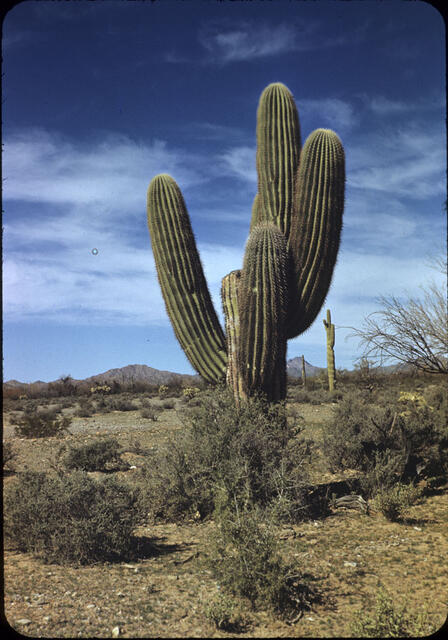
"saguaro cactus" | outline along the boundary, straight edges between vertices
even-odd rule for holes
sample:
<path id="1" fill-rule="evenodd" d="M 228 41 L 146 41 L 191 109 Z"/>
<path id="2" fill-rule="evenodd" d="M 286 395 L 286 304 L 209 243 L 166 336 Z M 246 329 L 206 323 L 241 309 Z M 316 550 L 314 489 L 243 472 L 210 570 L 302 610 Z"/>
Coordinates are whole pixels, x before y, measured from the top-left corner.
<path id="1" fill-rule="evenodd" d="M 335 359 L 334 355 L 335 333 L 335 328 L 331 321 L 331 316 L 330 311 L 328 308 L 326 319 L 322 320 L 326 331 L 327 345 L 327 369 L 329 386 L 329 390 L 333 392 L 335 385 Z"/>
<path id="2" fill-rule="evenodd" d="M 226 340 L 220 327 L 209 296 L 184 201 L 177 185 L 170 176 L 160 175 L 153 179 L 148 190 L 148 222 L 159 279 L 168 312 L 176 334 L 194 368 L 208 381 L 215 382 L 225 377 L 238 399 L 262 392 L 272 401 L 283 400 L 286 394 L 286 339 L 297 336 L 309 327 L 316 317 L 328 292 L 339 246 L 344 201 L 345 163 L 343 147 L 337 135 L 330 130 L 318 129 L 309 136 L 302 150 L 298 112 L 291 92 L 282 83 L 273 83 L 264 90 L 260 98 L 257 114 L 257 154 L 258 190 L 253 203 L 251 225 L 242 269 L 229 273 L 223 280 L 221 294 L 226 323 Z"/>

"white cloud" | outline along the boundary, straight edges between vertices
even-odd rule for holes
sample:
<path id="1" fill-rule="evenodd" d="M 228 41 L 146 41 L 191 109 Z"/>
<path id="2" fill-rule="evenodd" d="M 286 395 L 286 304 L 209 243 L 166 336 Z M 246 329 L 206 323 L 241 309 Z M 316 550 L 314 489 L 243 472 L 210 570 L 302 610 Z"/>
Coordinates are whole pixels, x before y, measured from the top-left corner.
<path id="1" fill-rule="evenodd" d="M 201 43 L 212 57 L 211 61 L 219 61 L 223 63 L 254 59 L 281 54 L 297 48 L 297 30 L 292 26 L 287 24 L 269 25 L 258 25 L 241 23 L 237 26 L 210 26 L 200 34 L 199 38 Z"/>
<path id="2" fill-rule="evenodd" d="M 169 173 L 184 186 L 200 183 L 203 179 L 194 168 L 196 160 L 174 149 L 169 149 L 165 142 L 156 140 L 149 144 L 140 144 L 125 136 L 113 135 L 89 145 L 77 145 L 57 135 L 41 130 L 32 130 L 4 138 L 4 199 L 64 204 L 102 205 L 111 208 L 145 208 L 145 194 L 151 178 L 158 173 Z"/>
<path id="3" fill-rule="evenodd" d="M 406 129 L 393 128 L 381 134 L 359 136 L 356 143 L 346 147 L 348 185 L 353 187 L 388 193 L 397 196 L 421 199 L 445 194 L 446 188 L 445 166 L 446 162 L 444 144 L 439 131 L 410 123 Z"/>
<path id="4" fill-rule="evenodd" d="M 219 158 L 221 166 L 227 175 L 238 178 L 242 180 L 256 185 L 257 181 L 256 162 L 256 151 L 255 147 L 240 146 L 231 148 L 221 154 Z"/>

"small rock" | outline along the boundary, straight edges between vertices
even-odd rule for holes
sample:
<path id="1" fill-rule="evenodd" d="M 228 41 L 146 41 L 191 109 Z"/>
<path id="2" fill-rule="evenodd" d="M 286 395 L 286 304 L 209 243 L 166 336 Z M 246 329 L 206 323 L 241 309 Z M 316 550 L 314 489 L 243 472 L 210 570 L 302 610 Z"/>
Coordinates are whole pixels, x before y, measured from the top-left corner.
<path id="1" fill-rule="evenodd" d="M 16 624 L 24 626 L 30 624 L 31 624 L 32 621 L 28 619 L 24 618 L 22 618 L 17 620 L 16 619 Z"/>
<path id="2" fill-rule="evenodd" d="M 112 637 L 117 638 L 119 635 L 120 634 L 120 630 L 119 626 L 117 626 L 112 629 Z"/>
<path id="3" fill-rule="evenodd" d="M 357 563 L 356 562 L 344 561 L 344 566 L 349 567 L 356 567 L 357 565 Z"/>
<path id="4" fill-rule="evenodd" d="M 86 608 L 93 609 L 91 608 L 95 608 L 95 604 L 88 604 Z"/>
<path id="5" fill-rule="evenodd" d="M 417 531 L 421 531 L 422 529 L 420 527 L 414 526 L 413 528 Z"/>

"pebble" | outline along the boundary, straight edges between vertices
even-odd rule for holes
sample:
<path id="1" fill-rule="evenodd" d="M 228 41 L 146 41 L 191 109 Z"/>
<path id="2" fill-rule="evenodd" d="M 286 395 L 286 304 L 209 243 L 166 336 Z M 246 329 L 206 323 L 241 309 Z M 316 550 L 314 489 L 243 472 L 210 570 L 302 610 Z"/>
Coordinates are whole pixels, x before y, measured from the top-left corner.
<path id="1" fill-rule="evenodd" d="M 117 637 L 119 636 L 120 632 L 120 628 L 117 626 L 112 629 L 112 637 L 116 638 Z"/>
<path id="2" fill-rule="evenodd" d="M 16 619 L 16 624 L 25 626 L 26 625 L 31 624 L 32 621 L 28 619 L 24 618 L 22 618 L 17 620 Z"/>
<path id="3" fill-rule="evenodd" d="M 417 531 L 421 531 L 422 529 L 420 527 L 414 526 L 413 528 Z"/>
<path id="4" fill-rule="evenodd" d="M 357 565 L 357 563 L 356 562 L 344 561 L 344 566 L 349 567 L 356 567 Z"/>

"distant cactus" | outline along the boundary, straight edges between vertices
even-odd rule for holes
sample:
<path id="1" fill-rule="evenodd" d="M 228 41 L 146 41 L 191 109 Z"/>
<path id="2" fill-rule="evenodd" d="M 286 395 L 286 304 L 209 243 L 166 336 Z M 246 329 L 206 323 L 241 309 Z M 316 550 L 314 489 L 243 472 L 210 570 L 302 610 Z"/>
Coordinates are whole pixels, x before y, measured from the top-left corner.
<path id="1" fill-rule="evenodd" d="M 305 358 L 303 354 L 301 357 L 301 366 L 302 384 L 305 389 L 306 387 L 306 375 Z"/>
<path id="2" fill-rule="evenodd" d="M 337 135 L 330 130 L 318 129 L 309 136 L 302 150 L 298 112 L 291 92 L 280 82 L 267 86 L 260 98 L 257 114 L 257 154 L 258 190 L 253 203 L 250 231 L 242 269 L 233 271 L 223 279 L 221 292 L 226 328 L 225 338 L 211 301 L 184 201 L 178 186 L 170 176 L 162 174 L 152 179 L 148 191 L 148 223 L 159 280 L 168 313 L 177 337 L 192 365 L 206 381 L 215 382 L 225 378 L 234 391 L 237 400 L 261 392 L 272 402 L 286 397 L 286 340 L 304 332 L 315 319 L 327 295 L 339 246 L 344 201 L 345 163 L 343 147 Z"/>
<path id="3" fill-rule="evenodd" d="M 327 343 L 327 367 L 328 377 L 329 391 L 333 391 L 335 386 L 335 359 L 334 355 L 335 333 L 335 329 L 334 324 L 331 323 L 331 317 L 330 310 L 327 310 L 327 314 L 326 321 L 324 318 L 323 323 L 326 331 Z"/>

